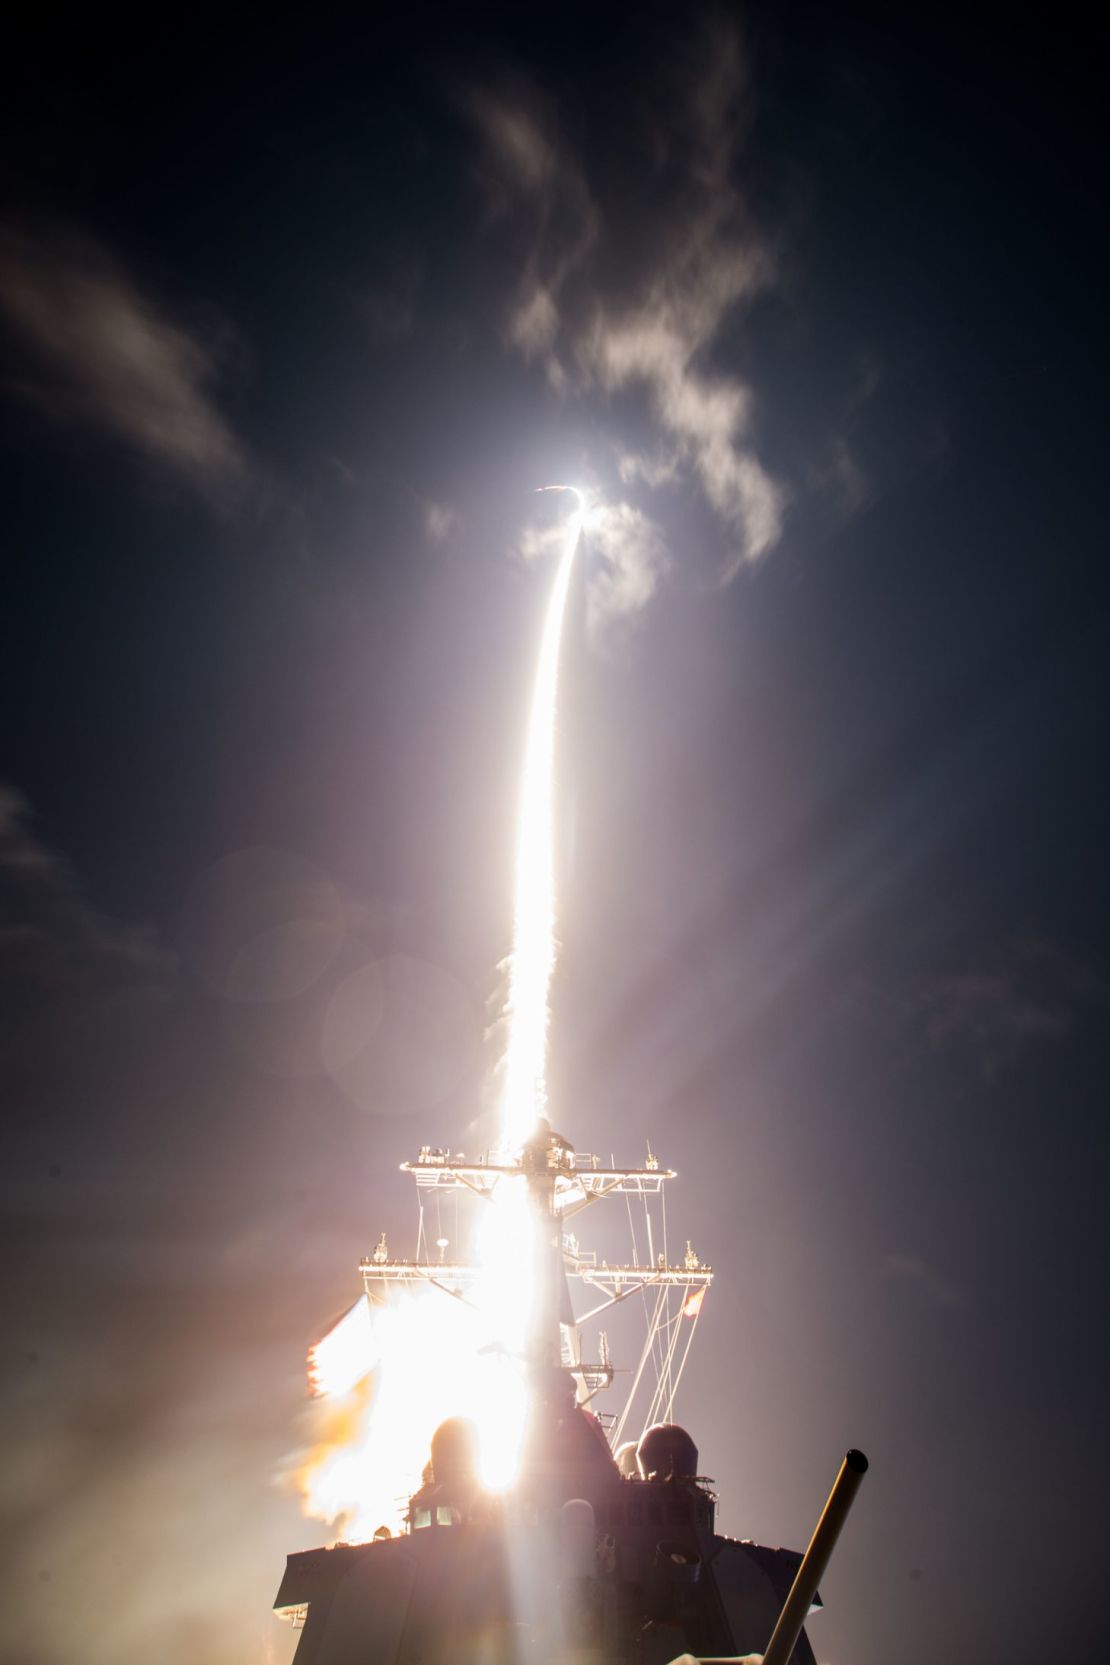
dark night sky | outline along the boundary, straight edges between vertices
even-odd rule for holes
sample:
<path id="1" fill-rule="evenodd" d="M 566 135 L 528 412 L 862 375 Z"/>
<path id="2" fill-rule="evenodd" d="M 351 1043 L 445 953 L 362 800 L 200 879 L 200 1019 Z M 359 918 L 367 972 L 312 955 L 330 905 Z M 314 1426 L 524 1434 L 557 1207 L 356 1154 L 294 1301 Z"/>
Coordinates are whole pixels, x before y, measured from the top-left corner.
<path id="1" fill-rule="evenodd" d="M 409 7 L 404 24 L 321 10 L 301 22 L 44 23 L 19 44 L 0 121 L 4 606 L 0 842 L 5 1337 L 0 1401 L 5 1660 L 15 1665 L 231 1665 L 289 1658 L 289 1637 L 268 1615 L 286 1552 L 327 1537 L 274 1481 L 301 1437 L 304 1347 L 357 1292 L 356 1261 L 383 1229 L 406 1242 L 414 1210 L 396 1165 L 424 1142 L 462 1145 L 486 1096 L 485 1014 L 509 940 L 514 796 L 530 669 L 551 566 L 522 559 L 541 483 L 582 481 L 606 504 L 571 603 L 561 728 L 562 954 L 553 997 L 553 1118 L 575 1143 L 639 1161 L 645 1141 L 681 1171 L 671 1215 L 718 1269 L 679 1409 L 720 1487 L 725 1531 L 803 1546 L 846 1444 L 873 1459 L 810 1635 L 827 1665 L 1101 1658 L 1106 1484 L 1107 871 L 1106 279 L 1094 44 L 1054 14 L 1040 24 L 797 8 L 561 8 L 459 22 Z M 384 1013 L 369 1039 L 357 1027 L 368 987 Z"/>

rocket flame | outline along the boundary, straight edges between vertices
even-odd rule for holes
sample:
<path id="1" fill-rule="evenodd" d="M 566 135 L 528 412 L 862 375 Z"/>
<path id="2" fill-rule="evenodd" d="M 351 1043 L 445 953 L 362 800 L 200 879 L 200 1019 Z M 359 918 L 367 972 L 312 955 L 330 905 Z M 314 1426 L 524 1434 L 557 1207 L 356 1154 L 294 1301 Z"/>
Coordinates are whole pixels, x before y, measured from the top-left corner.
<path id="1" fill-rule="evenodd" d="M 347 1542 L 367 1541 L 381 1524 L 394 1529 L 420 1479 L 434 1429 L 449 1416 L 469 1416 L 478 1427 L 481 1480 L 493 1491 L 510 1481 L 519 1453 L 525 1410 L 523 1374 L 519 1359 L 505 1356 L 489 1313 L 431 1290 L 398 1296 L 387 1305 L 374 1306 L 364 1297 L 310 1353 L 310 1376 L 320 1397 L 312 1410 L 317 1442 L 297 1477 L 308 1513 L 338 1525 Z"/>
<path id="2" fill-rule="evenodd" d="M 342 1398 L 352 1392 L 370 1373 L 378 1362 L 378 1345 L 371 1320 L 369 1301 L 363 1296 L 340 1318 L 329 1332 L 309 1350 L 308 1375 L 311 1392 L 320 1397 Z"/>
<path id="3" fill-rule="evenodd" d="M 524 1181 L 505 1176 L 482 1211 L 475 1251 L 480 1274 L 458 1301 L 432 1289 L 397 1296 L 387 1305 L 373 1305 L 363 1296 L 309 1353 L 309 1380 L 316 1397 L 317 1441 L 296 1477 L 309 1514 L 340 1525 L 349 1542 L 366 1541 L 380 1525 L 394 1526 L 418 1483 L 435 1428 L 448 1416 L 467 1416 L 477 1424 L 482 1482 L 493 1491 L 511 1482 L 519 1460 L 526 1415 L 525 1361 L 536 1282 L 536 1236 Z M 586 514 L 582 495 L 572 488 L 543 488 L 574 491 L 579 506 L 571 517 L 545 618 L 530 714 L 520 799 L 516 858 L 514 935 L 506 1006 L 509 1034 L 504 1066 L 500 1145 L 512 1157 L 532 1133 L 546 1103 L 547 1002 L 555 960 L 554 825 L 554 750 L 559 653 L 571 573 Z"/>
<path id="4" fill-rule="evenodd" d="M 434 1429 L 449 1416 L 468 1416 L 477 1427 L 481 1481 L 490 1490 L 500 1490 L 512 1480 L 519 1458 L 526 1413 L 524 1351 L 534 1275 L 534 1241 L 526 1192 L 520 1181 L 503 1180 L 495 1204 L 482 1212 L 476 1257 L 482 1270 L 465 1299 L 451 1300 L 433 1288 L 404 1294 L 381 1306 L 361 1298 L 309 1352 L 309 1381 L 318 1401 L 313 1408 L 316 1441 L 297 1478 L 308 1513 L 340 1525 L 347 1542 L 365 1541 L 381 1525 L 394 1526 L 419 1481 Z"/>
<path id="5" fill-rule="evenodd" d="M 518 1149 L 532 1132 L 546 1104 L 546 1054 L 549 988 L 555 961 L 554 810 L 555 717 L 560 646 L 571 572 L 585 517 L 585 504 L 576 488 L 544 488 L 573 490 L 579 505 L 568 523 L 564 546 L 547 611 L 533 695 L 519 808 L 515 877 L 515 921 L 506 1010 L 509 1022 L 502 1115 L 502 1141 L 507 1150 Z"/>

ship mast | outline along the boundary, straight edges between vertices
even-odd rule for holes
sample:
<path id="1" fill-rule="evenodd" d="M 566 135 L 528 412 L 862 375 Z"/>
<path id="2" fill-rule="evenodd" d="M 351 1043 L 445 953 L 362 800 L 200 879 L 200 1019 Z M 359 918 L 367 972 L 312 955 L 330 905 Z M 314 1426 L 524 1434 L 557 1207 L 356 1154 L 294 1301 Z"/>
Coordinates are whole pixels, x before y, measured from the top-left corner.
<path id="1" fill-rule="evenodd" d="M 598 1155 L 578 1153 L 543 1120 L 517 1156 L 494 1151 L 474 1161 L 440 1148 L 422 1146 L 416 1159 L 400 1166 L 415 1179 L 421 1222 L 427 1202 L 461 1194 L 492 1206 L 500 1187 L 526 1184 L 537 1242 L 538 1286 L 526 1348 L 526 1364 L 534 1371 L 558 1370 L 574 1377 L 576 1402 L 583 1406 L 614 1383 L 615 1373 L 602 1320 L 612 1309 L 634 1296 L 656 1294 L 654 1306 L 646 1300 L 647 1328 L 643 1350 L 622 1409 L 603 1417 L 614 1443 L 621 1438 L 649 1365 L 656 1377 L 645 1422 L 671 1419 L 674 1395 L 697 1323 L 690 1323 L 682 1337 L 682 1317 L 695 1318 L 713 1273 L 688 1243 L 682 1261 L 672 1264 L 664 1251 L 643 1262 L 636 1255 L 612 1266 L 581 1246 L 569 1223 L 597 1203 L 615 1198 L 662 1202 L 665 1183 L 677 1176 L 649 1153 L 642 1168 L 603 1165 Z M 395 1291 L 427 1285 L 467 1304 L 484 1271 L 479 1265 L 446 1256 L 446 1239 L 437 1240 L 438 1259 L 421 1225 L 415 1258 L 393 1258 L 384 1241 L 359 1264 L 366 1294 L 375 1305 L 387 1302 Z M 583 1353 L 583 1330 L 589 1330 L 592 1358 Z"/>

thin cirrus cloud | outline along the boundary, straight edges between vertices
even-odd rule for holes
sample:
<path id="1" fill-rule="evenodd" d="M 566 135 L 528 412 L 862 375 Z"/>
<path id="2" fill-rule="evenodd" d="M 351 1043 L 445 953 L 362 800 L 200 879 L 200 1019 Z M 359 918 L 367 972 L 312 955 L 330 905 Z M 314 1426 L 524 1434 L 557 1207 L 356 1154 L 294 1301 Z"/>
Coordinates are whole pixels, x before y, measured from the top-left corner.
<path id="1" fill-rule="evenodd" d="M 449 540 L 458 529 L 461 523 L 461 517 L 458 511 L 450 505 L 435 501 L 431 501 L 426 504 L 424 514 L 425 533 L 432 544 L 441 544 Z"/>
<path id="2" fill-rule="evenodd" d="M 69 862 L 43 842 L 33 830 L 30 806 L 22 794 L 9 784 L 0 782 L 0 909 L 4 922 L 0 930 L 0 987 L 4 992 L 0 1040 L 13 1048 L 29 1039 L 29 1018 L 81 1004 L 103 1015 L 107 1010 L 164 998 L 173 990 L 177 961 L 150 926 L 120 920 L 98 909 L 85 895 Z"/>
<path id="3" fill-rule="evenodd" d="M 553 388 L 570 397 L 640 393 L 657 436 L 654 446 L 631 450 L 612 433 L 621 481 L 648 494 L 693 483 L 725 530 L 727 553 L 716 576 L 723 585 L 768 554 L 781 537 L 786 494 L 755 454 L 752 389 L 713 359 L 739 307 L 775 282 L 775 265 L 769 246 L 751 224 L 735 179 L 748 101 L 744 58 L 735 31 L 720 26 L 706 32 L 700 53 L 672 81 L 658 117 L 640 129 L 642 154 L 632 160 L 650 183 L 650 229 L 629 227 L 624 203 L 607 211 L 535 95 L 474 96 L 470 108 L 483 142 L 481 182 L 493 221 L 518 213 L 530 228 L 506 328 L 507 341 L 527 359 L 541 363 Z M 595 598 L 595 617 L 603 615 L 607 600 L 623 611 L 650 598 L 664 569 L 660 527 L 643 512 L 634 526 L 619 504 L 622 521 L 610 539 L 622 562 L 604 594 Z"/>
<path id="4" fill-rule="evenodd" d="M 100 244 L 71 232 L 33 237 L 9 231 L 0 233 L 0 310 L 25 359 L 19 378 L 8 386 L 54 420 L 104 429 L 217 504 L 226 504 L 242 486 L 250 470 L 244 450 L 214 402 L 211 391 L 218 367 L 213 349 L 166 316 Z"/>
<path id="5" fill-rule="evenodd" d="M 1101 1019 L 1110 1003 L 1110 986 L 1100 974 L 1037 937 L 1022 937 L 1002 944 L 982 962 L 937 978 L 918 997 L 930 1040 L 935 1049 L 957 1049 L 976 1059 L 981 1074 L 990 1081 L 1015 1064 L 1034 1046 L 1061 1041 L 1096 1012 Z"/>

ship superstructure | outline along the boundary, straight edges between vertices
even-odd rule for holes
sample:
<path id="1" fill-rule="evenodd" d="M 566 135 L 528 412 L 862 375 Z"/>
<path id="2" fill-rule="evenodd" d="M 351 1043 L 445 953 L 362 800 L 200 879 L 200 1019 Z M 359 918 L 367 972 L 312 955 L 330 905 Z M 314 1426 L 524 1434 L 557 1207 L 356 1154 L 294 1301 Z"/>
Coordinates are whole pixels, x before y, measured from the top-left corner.
<path id="1" fill-rule="evenodd" d="M 373 1303 L 387 1301 L 397 1288 L 430 1286 L 463 1301 L 485 1268 L 445 1257 L 451 1239 L 430 1239 L 427 1221 L 432 1210 L 442 1220 L 441 1202 L 460 1197 L 494 1204 L 499 1188 L 522 1183 L 528 1190 L 538 1237 L 540 1274 L 534 1306 L 532 1351 L 549 1365 L 565 1367 L 575 1379 L 577 1403 L 584 1406 L 615 1382 L 605 1319 L 612 1310 L 638 1296 L 645 1317 L 642 1347 L 621 1409 L 602 1414 L 618 1443 L 636 1406 L 646 1403 L 643 1421 L 670 1420 L 678 1385 L 691 1347 L 702 1300 L 714 1275 L 687 1239 L 681 1261 L 668 1259 L 663 1201 L 665 1184 L 677 1176 L 649 1152 L 642 1167 L 616 1168 L 594 1154 L 582 1155 L 545 1124 L 515 1159 L 496 1154 L 475 1162 L 441 1149 L 422 1147 L 416 1160 L 402 1165 L 415 1179 L 419 1208 L 417 1255 L 411 1260 L 391 1258 L 383 1243 L 359 1264 L 366 1294 Z M 585 1245 L 575 1224 L 584 1211 L 605 1200 L 623 1201 L 631 1223 L 635 1206 L 642 1222 L 642 1232 L 630 1231 L 632 1254 L 613 1264 Z M 663 1229 L 653 1230 L 653 1205 L 657 1205 Z M 641 1243 L 647 1259 L 634 1258 Z"/>
<path id="2" fill-rule="evenodd" d="M 650 1154 L 642 1167 L 621 1168 L 578 1153 L 543 1121 L 521 1150 L 472 1160 L 427 1145 L 403 1168 L 415 1178 L 420 1221 L 414 1258 L 393 1258 L 384 1239 L 359 1265 L 368 1301 L 378 1308 L 412 1289 L 431 1288 L 446 1301 L 468 1301 L 481 1283 L 482 1268 L 447 1253 L 453 1242 L 436 1227 L 445 1199 L 493 1207 L 502 1187 L 526 1190 L 539 1277 L 517 1367 L 524 1372 L 529 1406 L 518 1472 L 512 1485 L 495 1493 L 481 1483 L 475 1428 L 463 1417 L 450 1417 L 429 1434 L 428 1462 L 396 1528 L 384 1522 L 370 1541 L 290 1555 L 275 1607 L 301 1627 L 295 1665 L 636 1665 L 665 1665 L 681 1656 L 720 1658 L 765 1649 L 803 1557 L 717 1534 L 715 1497 L 691 1437 L 670 1418 L 700 1307 L 714 1274 L 689 1244 L 675 1262 L 648 1227 L 672 1172 Z M 581 1246 L 573 1221 L 606 1198 L 643 1210 L 646 1253 L 609 1264 Z M 620 1408 L 595 1414 L 594 1401 L 613 1394 L 618 1377 L 602 1322 L 627 1301 L 646 1314 L 645 1347 L 622 1383 Z M 813 1665 L 804 1633 L 791 1654 L 797 1665 Z"/>

